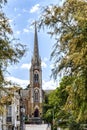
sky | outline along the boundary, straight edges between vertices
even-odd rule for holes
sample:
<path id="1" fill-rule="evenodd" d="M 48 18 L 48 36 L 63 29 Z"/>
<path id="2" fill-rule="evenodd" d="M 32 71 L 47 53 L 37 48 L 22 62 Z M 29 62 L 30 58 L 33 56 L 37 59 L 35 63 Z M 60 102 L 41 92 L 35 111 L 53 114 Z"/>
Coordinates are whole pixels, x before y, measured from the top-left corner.
<path id="1" fill-rule="evenodd" d="M 45 1 L 39 0 L 8 0 L 8 2 L 6 6 L 4 7 L 4 11 L 9 19 L 10 24 L 14 33 L 14 37 L 18 38 L 23 45 L 26 45 L 27 49 L 27 51 L 23 57 L 18 64 L 14 65 L 13 65 L 8 68 L 9 74 L 6 75 L 6 80 L 10 80 L 15 83 L 19 84 L 21 87 L 26 88 L 26 87 L 29 83 L 30 75 L 29 70 L 31 65 L 31 61 L 33 53 L 34 43 L 34 27 L 32 26 L 31 25 L 33 21 L 38 20 L 41 15 L 41 11 L 42 7 L 52 4 L 62 4 L 63 1 L 61 0 L 43 0 Z M 59 80 L 55 81 L 51 78 L 50 79 L 51 71 L 53 64 L 51 60 L 50 62 L 50 55 L 52 51 L 52 47 L 55 41 L 47 34 L 47 30 L 40 30 L 38 33 L 39 55 L 40 54 L 42 62 L 42 88 L 45 89 L 54 89 L 58 86 L 59 82 Z"/>

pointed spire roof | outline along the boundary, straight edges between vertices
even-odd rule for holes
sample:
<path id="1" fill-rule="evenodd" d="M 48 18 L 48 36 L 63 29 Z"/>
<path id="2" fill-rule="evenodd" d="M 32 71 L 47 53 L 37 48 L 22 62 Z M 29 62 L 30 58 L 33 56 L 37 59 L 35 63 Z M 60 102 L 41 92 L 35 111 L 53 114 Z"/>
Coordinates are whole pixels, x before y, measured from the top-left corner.
<path id="1" fill-rule="evenodd" d="M 34 49 L 32 61 L 33 64 L 37 64 L 37 65 L 41 64 L 41 59 L 39 55 L 39 51 L 38 42 L 37 30 L 36 21 L 35 22 L 35 28 L 34 41 Z"/>
<path id="2" fill-rule="evenodd" d="M 34 57 L 35 59 L 39 58 L 39 53 L 38 42 L 37 29 L 36 24 L 36 20 L 35 23 L 35 29 L 34 42 Z"/>

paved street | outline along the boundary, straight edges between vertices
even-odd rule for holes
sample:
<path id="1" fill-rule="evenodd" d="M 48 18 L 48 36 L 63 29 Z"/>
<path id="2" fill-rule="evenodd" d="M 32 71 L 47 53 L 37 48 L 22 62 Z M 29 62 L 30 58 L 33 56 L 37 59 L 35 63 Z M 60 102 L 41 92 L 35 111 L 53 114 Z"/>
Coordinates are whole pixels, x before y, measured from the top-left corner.
<path id="1" fill-rule="evenodd" d="M 38 124 L 40 125 L 32 124 L 28 124 L 26 125 L 25 126 L 25 130 L 51 130 L 51 126 L 49 125 L 48 127 L 48 124 Z"/>

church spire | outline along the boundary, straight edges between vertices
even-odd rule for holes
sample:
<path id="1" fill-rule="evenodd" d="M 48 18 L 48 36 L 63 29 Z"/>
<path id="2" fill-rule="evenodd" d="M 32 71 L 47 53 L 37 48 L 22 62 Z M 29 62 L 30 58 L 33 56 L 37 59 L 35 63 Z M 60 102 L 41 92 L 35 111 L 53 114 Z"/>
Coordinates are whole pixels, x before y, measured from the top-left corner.
<path id="1" fill-rule="evenodd" d="M 38 42 L 37 29 L 36 24 L 36 20 L 35 23 L 35 29 L 34 42 L 34 54 L 33 55 L 35 60 L 38 60 L 39 58 L 39 53 Z"/>
<path id="2" fill-rule="evenodd" d="M 30 94 L 29 92 L 30 98 L 30 102 L 29 106 L 31 107 L 30 109 L 30 113 L 31 119 L 34 119 L 35 119 L 37 123 L 38 120 L 37 119 L 41 120 L 42 114 L 42 101 L 43 101 L 42 97 L 43 99 L 42 95 L 43 97 L 42 90 L 42 72 L 41 63 L 41 59 L 39 55 L 39 49 L 38 42 L 37 29 L 36 22 L 34 23 L 35 27 L 34 41 L 34 45 L 33 56 L 31 61 L 30 76 L 30 92 L 29 90 Z M 32 120 L 33 123 L 34 120 Z M 37 117 L 39 118 L 36 118 Z"/>

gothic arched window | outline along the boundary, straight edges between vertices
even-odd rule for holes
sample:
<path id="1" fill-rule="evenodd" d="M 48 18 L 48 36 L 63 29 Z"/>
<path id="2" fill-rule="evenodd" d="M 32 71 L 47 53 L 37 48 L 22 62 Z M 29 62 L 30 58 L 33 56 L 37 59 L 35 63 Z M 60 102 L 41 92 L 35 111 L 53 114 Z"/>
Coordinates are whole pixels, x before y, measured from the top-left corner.
<path id="1" fill-rule="evenodd" d="M 36 89 L 34 92 L 34 100 L 35 102 L 39 102 L 39 90 Z"/>
<path id="2" fill-rule="evenodd" d="M 37 82 L 38 82 L 39 78 L 39 77 L 38 73 L 35 73 L 34 76 L 34 81 Z"/>

